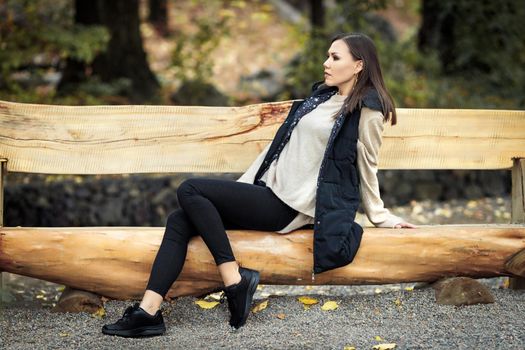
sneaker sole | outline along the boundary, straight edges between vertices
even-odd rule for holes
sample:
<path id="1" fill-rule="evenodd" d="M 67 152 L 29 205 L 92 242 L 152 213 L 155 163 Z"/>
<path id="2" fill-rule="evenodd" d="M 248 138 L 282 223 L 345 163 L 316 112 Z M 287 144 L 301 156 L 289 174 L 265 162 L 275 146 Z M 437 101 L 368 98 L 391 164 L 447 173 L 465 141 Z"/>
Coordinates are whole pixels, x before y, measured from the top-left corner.
<path id="1" fill-rule="evenodd" d="M 124 337 L 145 337 L 150 336 L 161 335 L 165 333 L 166 329 L 164 325 L 152 327 L 142 327 L 128 330 L 118 331 L 114 331 L 102 329 L 102 333 L 109 335 L 114 335 Z"/>
<path id="2" fill-rule="evenodd" d="M 245 308 L 245 312 L 239 323 L 235 328 L 239 328 L 243 326 L 246 322 L 250 312 L 250 308 L 253 298 L 253 296 L 255 292 L 260 279 L 260 275 L 259 272 L 255 271 L 253 275 L 254 275 L 255 279 L 254 277 L 250 282 L 249 287 L 249 295 L 247 299 L 246 300 Z"/>

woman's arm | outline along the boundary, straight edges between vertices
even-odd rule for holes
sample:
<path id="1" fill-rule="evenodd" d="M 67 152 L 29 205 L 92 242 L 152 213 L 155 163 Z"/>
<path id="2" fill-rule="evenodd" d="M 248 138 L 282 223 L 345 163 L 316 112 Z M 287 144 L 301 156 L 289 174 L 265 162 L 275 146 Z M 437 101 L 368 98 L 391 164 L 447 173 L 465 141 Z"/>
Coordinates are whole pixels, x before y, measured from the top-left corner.
<path id="1" fill-rule="evenodd" d="M 383 116 L 381 112 L 364 107 L 362 107 L 359 128 L 359 138 L 357 144 L 357 156 L 358 168 L 360 176 L 360 193 L 363 206 L 368 219 L 377 227 L 393 228 L 397 225 L 404 223 L 403 219 L 390 213 L 390 211 L 384 207 L 384 204 L 380 197 L 379 185 L 377 177 L 378 165 L 378 155 L 380 147 L 382 143 L 382 133 L 384 128 L 383 121 Z"/>

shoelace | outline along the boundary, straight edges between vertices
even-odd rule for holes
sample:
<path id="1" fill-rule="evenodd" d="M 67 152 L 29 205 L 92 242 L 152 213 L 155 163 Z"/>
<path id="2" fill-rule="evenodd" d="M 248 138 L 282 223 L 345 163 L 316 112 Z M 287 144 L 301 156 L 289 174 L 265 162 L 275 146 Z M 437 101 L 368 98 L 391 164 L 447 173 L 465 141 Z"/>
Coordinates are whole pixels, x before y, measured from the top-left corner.
<path id="1" fill-rule="evenodd" d="M 133 307 L 131 306 L 129 306 L 125 311 L 123 315 L 117 322 L 122 323 L 124 323 L 128 321 L 131 315 L 132 310 L 133 312 Z"/>

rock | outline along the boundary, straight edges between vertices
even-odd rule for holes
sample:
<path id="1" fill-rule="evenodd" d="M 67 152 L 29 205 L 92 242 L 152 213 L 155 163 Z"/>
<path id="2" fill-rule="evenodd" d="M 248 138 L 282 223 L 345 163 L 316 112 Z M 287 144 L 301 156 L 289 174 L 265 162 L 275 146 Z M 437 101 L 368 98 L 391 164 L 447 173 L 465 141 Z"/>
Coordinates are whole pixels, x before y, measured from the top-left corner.
<path id="1" fill-rule="evenodd" d="M 52 312 L 70 312 L 77 313 L 81 312 L 94 313 L 104 306 L 103 305 L 101 297 L 95 294 L 85 291 L 78 290 L 66 287 L 55 307 L 52 310 Z"/>
<path id="2" fill-rule="evenodd" d="M 440 280 L 434 284 L 436 302 L 439 304 L 452 305 L 459 306 L 466 305 L 494 303 L 494 298 L 488 288 L 476 280 L 468 277 L 456 277 L 452 278 L 448 278 Z"/>

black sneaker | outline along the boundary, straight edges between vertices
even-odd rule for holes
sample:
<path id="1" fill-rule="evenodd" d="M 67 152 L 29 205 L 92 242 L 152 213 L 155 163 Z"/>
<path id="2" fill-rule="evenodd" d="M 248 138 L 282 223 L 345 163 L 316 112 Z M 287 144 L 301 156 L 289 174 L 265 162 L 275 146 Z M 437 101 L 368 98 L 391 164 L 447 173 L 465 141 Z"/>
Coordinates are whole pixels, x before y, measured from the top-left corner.
<path id="1" fill-rule="evenodd" d="M 129 306 L 125 311 L 123 316 L 116 322 L 112 324 L 104 325 L 101 332 L 108 335 L 115 335 L 125 337 L 138 337 L 159 335 L 164 334 L 166 330 L 162 314 L 160 310 L 153 316 L 149 314 L 141 308 L 139 307 L 139 303 L 135 303 L 133 306 Z"/>
<path id="2" fill-rule="evenodd" d="M 228 306 L 231 316 L 229 323 L 231 326 L 237 329 L 244 325 L 249 315 L 251 303 L 259 281 L 259 272 L 248 268 L 239 267 L 239 272 L 241 276 L 241 280 L 239 283 L 229 286 L 223 288 L 228 302 Z"/>

